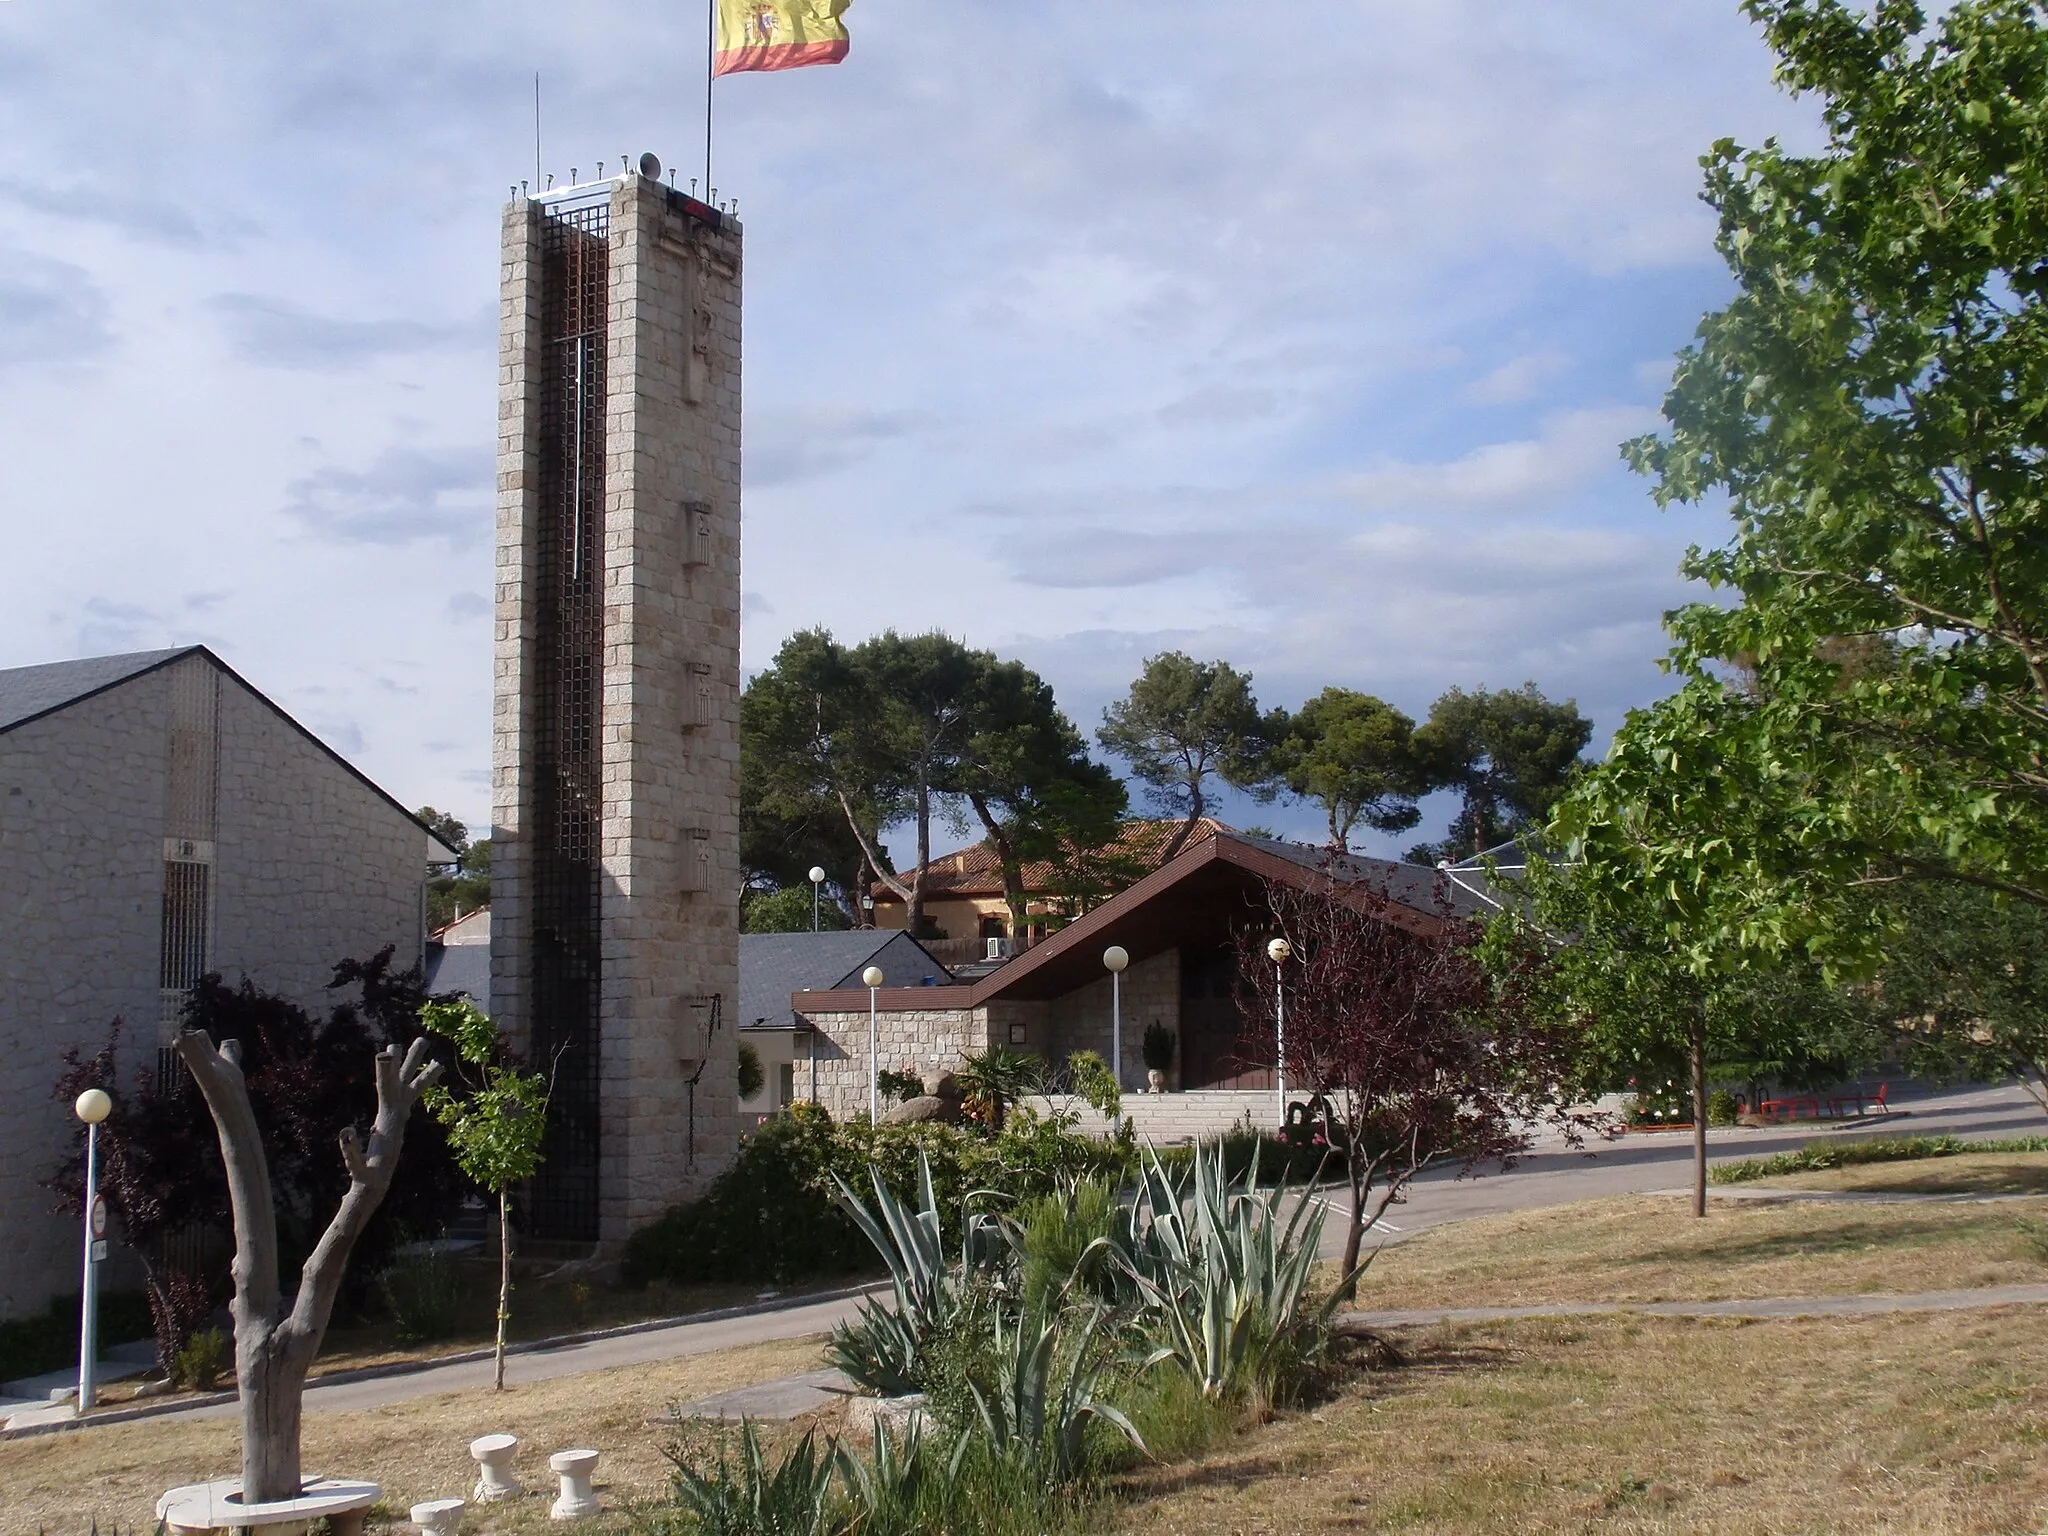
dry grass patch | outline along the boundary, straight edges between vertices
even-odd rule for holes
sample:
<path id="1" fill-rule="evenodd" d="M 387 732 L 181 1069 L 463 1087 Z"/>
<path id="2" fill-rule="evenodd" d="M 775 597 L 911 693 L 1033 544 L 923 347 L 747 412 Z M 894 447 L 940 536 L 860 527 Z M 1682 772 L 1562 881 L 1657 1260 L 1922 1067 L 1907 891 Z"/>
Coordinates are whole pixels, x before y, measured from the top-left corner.
<path id="1" fill-rule="evenodd" d="M 2048 1194 L 2048 1153 L 1983 1155 L 1973 1154 L 1886 1163 L 1872 1163 L 1762 1178 L 1744 1186 L 1753 1188 L 1784 1187 L 1806 1189 L 1941 1194 L 1962 1193 L 2013 1195 Z"/>
<path id="2" fill-rule="evenodd" d="M 1712 1202 L 1707 1218 L 1693 1218 L 1683 1197 L 1637 1196 L 1478 1219 L 1433 1229 L 1381 1250 L 1361 1288 L 1360 1305 L 1376 1310 L 1608 1301 L 1708 1300 L 1793 1295 L 1880 1293 L 2048 1281 L 2048 1265 L 2027 1227 L 2048 1216 L 2048 1199 L 1960 1206 Z"/>
<path id="3" fill-rule="evenodd" d="M 1360 1380 L 1332 1403 L 1246 1432 L 1222 1453 L 1140 1478 L 1122 1528 L 1146 1536 L 1378 1531 L 1465 1536 L 1472 1532 L 1759 1533 L 2032 1533 L 2048 1510 L 2048 1346 L 2037 1310 L 1755 1324 L 1654 1319 L 1546 1320 L 1416 1331 L 1403 1337 L 1410 1365 Z"/>
<path id="4" fill-rule="evenodd" d="M 607 1503 L 616 1507 L 655 1496 L 666 1486 L 665 1430 L 648 1422 L 672 1403 L 817 1368 L 822 1354 L 818 1339 L 774 1342 L 652 1365 L 629 1366 L 517 1387 L 499 1395 L 486 1390 L 448 1393 L 364 1412 L 308 1414 L 304 1424 L 304 1460 L 308 1473 L 362 1477 L 382 1484 L 387 1510 L 401 1523 L 412 1502 L 467 1493 L 476 1473 L 466 1446 L 477 1435 L 505 1430 L 521 1437 L 518 1471 L 531 1490 L 548 1485 L 547 1455 L 574 1445 L 602 1450 L 598 1483 Z M 152 1530 L 154 1502 L 168 1486 L 235 1473 L 239 1431 L 233 1419 L 200 1421 L 161 1419 L 0 1443 L 0 1532 L 85 1533 L 90 1527 Z M 511 1506 L 491 1506 L 471 1512 L 464 1530 L 484 1533 L 546 1530 L 547 1499 L 529 1498 Z"/>

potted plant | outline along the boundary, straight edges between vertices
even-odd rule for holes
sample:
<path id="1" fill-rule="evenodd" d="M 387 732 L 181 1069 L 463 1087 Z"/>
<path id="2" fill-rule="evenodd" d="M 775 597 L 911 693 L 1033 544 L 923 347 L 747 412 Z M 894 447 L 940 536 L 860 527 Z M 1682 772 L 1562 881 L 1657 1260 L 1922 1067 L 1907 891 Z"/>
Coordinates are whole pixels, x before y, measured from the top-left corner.
<path id="1" fill-rule="evenodd" d="M 1157 1021 L 1147 1025 L 1143 1035 L 1142 1056 L 1146 1066 L 1149 1090 L 1154 1093 L 1165 1092 L 1167 1073 L 1172 1065 L 1176 1044 L 1176 1034 Z"/>

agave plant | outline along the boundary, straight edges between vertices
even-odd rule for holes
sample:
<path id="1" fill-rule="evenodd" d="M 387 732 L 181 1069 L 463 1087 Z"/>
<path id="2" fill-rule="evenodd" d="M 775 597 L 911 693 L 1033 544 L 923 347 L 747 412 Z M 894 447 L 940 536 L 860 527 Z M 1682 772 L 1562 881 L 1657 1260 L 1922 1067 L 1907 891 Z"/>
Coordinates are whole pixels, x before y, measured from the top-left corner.
<path id="1" fill-rule="evenodd" d="M 876 1204 L 873 1212 L 837 1174 L 835 1198 L 887 1263 L 891 1276 L 893 1306 L 863 1300 L 856 1321 L 836 1328 L 828 1351 L 833 1363 L 858 1384 L 887 1395 L 922 1390 L 928 1346 L 955 1318 L 961 1305 L 965 1276 L 999 1261 L 1007 1246 L 998 1222 L 971 1209 L 972 1194 L 963 1199 L 959 1269 L 949 1265 L 929 1159 L 919 1150 L 919 1202 L 915 1210 L 897 1197 L 874 1166 L 869 1169 Z"/>
<path id="2" fill-rule="evenodd" d="M 692 1520 L 688 1528 L 699 1536 L 826 1536 L 844 1526 L 831 1491 L 836 1458 L 833 1450 L 820 1450 L 813 1433 L 808 1433 L 778 1461 L 771 1464 L 752 1420 L 742 1419 L 737 1459 L 722 1450 L 713 1466 L 701 1472 L 672 1449 L 674 1503 Z"/>
<path id="3" fill-rule="evenodd" d="M 1080 1472 L 1085 1434 L 1091 1420 L 1101 1420 L 1116 1429 L 1140 1452 L 1146 1451 L 1141 1435 L 1122 1412 L 1095 1394 L 1106 1360 L 1094 1346 L 1107 1311 L 1097 1306 L 1070 1342 L 1063 1345 L 1057 1308 L 1030 1308 L 1011 1325 L 998 1313 L 994 1316 L 996 1368 L 992 1382 L 969 1382 L 981 1426 L 992 1452 L 1030 1465 L 1052 1484 L 1068 1482 Z"/>
<path id="4" fill-rule="evenodd" d="M 1192 1167 L 1192 1189 L 1183 1189 L 1149 1150 L 1144 1184 L 1117 1241 L 1120 1262 L 1139 1290 L 1146 1319 L 1161 1340 L 1160 1358 L 1175 1358 L 1211 1399 L 1233 1396 L 1253 1386 L 1269 1394 L 1286 1375 L 1313 1356 L 1327 1336 L 1328 1321 L 1344 1288 L 1340 1286 L 1319 1306 L 1309 1308 L 1309 1283 L 1318 1254 L 1326 1211 L 1308 1188 L 1295 1193 L 1285 1180 L 1272 1191 L 1259 1190 L 1257 1153 L 1241 1180 L 1230 1179 L 1221 1147 L 1197 1150 Z"/>

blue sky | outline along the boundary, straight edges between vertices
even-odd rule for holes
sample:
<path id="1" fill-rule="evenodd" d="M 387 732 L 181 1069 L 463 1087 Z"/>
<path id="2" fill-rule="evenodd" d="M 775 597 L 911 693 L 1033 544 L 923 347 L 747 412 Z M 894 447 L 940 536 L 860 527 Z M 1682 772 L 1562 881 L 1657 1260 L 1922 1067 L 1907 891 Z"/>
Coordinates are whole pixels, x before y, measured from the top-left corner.
<path id="1" fill-rule="evenodd" d="M 1263 702 L 1293 704 L 1330 682 L 1377 692 L 1419 717 L 1445 686 L 1538 684 L 1581 703 L 1601 733 L 1661 689 L 1659 614 L 1684 596 L 1673 567 L 1686 543 L 1721 532 L 1711 514 L 1659 513 L 1616 457 L 1618 440 L 1653 426 L 1671 355 L 1725 291 L 1695 161 L 1713 138 L 1811 137 L 1811 110 L 1773 89 L 1768 55 L 1731 0 L 1347 0 L 1296 10 L 1218 4 L 856 0 L 846 65 L 720 82 L 716 181 L 747 227 L 745 664 L 758 668 L 792 629 L 940 628 L 1036 666 L 1086 730 L 1151 653 L 1174 646 L 1250 669 Z M 491 485 L 498 224 L 510 184 L 533 175 L 532 81 L 542 72 L 545 168 L 560 177 L 646 150 L 701 176 L 703 9 L 648 0 L 140 4 L 140 0 L 0 0 L 0 665 L 204 640 L 400 798 L 488 821 Z M 1316 814 L 1274 806 L 1242 816 L 1311 835 Z"/>

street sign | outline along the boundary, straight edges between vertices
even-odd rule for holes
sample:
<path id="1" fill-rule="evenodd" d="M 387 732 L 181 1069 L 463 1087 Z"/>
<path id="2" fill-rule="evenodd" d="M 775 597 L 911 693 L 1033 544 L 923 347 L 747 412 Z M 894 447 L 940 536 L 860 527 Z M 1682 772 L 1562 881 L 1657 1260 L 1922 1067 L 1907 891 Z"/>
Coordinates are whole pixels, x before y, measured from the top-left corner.
<path id="1" fill-rule="evenodd" d="M 95 1238 L 103 1237 L 108 1224 L 107 1203 L 104 1196 L 95 1196 L 91 1211 L 91 1231 Z"/>
<path id="2" fill-rule="evenodd" d="M 93 1241 L 91 1249 L 91 1256 L 94 1262 L 103 1262 L 107 1258 L 108 1248 L 108 1241 L 102 1237 Z"/>

